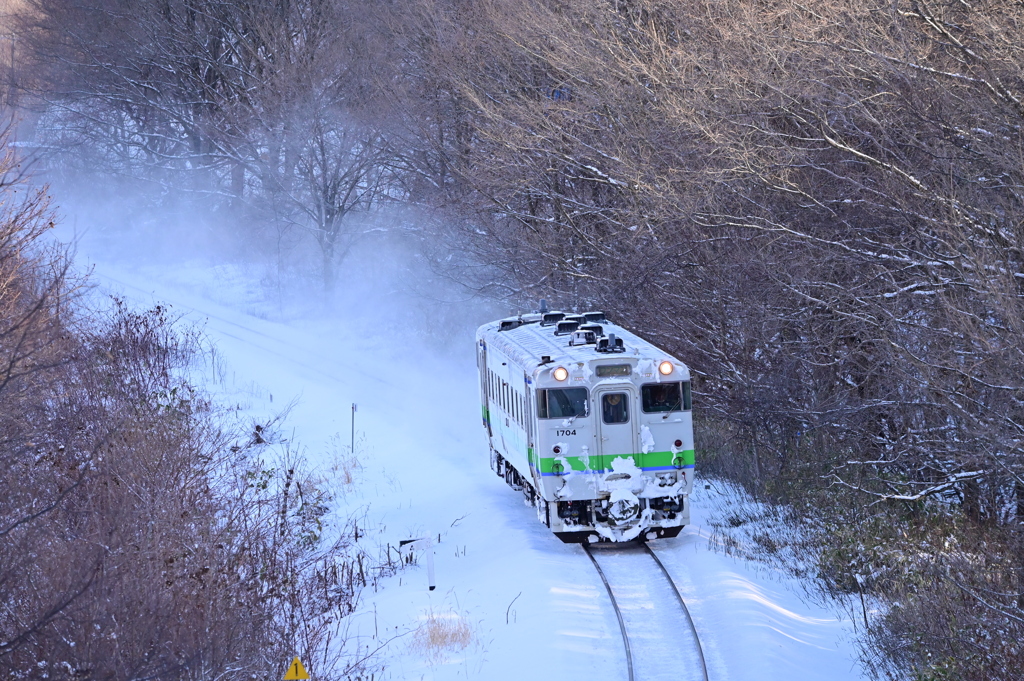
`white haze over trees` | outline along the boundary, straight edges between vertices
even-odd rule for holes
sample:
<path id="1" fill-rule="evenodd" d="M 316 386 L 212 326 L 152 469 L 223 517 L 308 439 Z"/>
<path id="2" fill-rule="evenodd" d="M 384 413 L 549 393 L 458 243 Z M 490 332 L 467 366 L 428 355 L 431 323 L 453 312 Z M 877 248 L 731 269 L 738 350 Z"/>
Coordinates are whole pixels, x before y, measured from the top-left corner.
<path id="1" fill-rule="evenodd" d="M 785 548 L 763 536 L 762 553 L 801 552 L 811 580 L 831 594 L 871 598 L 882 605 L 860 640 L 867 669 L 880 678 L 1012 679 L 1022 665 L 1024 628 L 1024 427 L 1022 141 L 1024 82 L 1020 5 L 912 0 L 753 3 L 749 0 L 526 1 L 522 2 L 279 0 L 274 2 L 30 0 L 7 14 L 12 57 L 3 56 L 6 107 L 18 106 L 20 150 L 35 153 L 47 179 L 81 188 L 110 187 L 156 236 L 167 213 L 225 251 L 262 259 L 282 312 L 297 300 L 344 300 L 344 282 L 385 253 L 415 278 L 446 278 L 505 307 L 526 310 L 542 297 L 563 308 L 602 309 L 693 366 L 700 470 L 737 481 L 759 500 L 782 504 L 804 534 Z M 190 244 L 176 229 L 163 239 Z"/>

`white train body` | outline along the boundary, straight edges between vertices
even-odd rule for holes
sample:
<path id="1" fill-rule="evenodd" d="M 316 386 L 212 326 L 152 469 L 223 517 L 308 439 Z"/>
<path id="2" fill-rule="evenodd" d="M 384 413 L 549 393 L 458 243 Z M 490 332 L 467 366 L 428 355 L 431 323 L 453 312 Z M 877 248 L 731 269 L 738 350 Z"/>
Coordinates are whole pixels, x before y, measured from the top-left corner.
<path id="1" fill-rule="evenodd" d="M 565 542 L 616 541 L 674 536 L 689 522 L 694 463 L 689 369 L 667 353 L 622 328 L 607 322 L 601 312 L 578 315 L 550 312 L 496 321 L 477 329 L 478 366 L 480 371 L 483 421 L 489 439 L 492 468 L 537 508 L 538 518 Z"/>

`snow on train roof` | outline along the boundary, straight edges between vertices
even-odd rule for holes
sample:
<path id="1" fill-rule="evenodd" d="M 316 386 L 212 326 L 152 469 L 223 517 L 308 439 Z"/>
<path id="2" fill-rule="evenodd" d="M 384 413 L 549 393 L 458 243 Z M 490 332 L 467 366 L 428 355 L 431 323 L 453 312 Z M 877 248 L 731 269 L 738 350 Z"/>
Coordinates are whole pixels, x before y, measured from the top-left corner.
<path id="1" fill-rule="evenodd" d="M 671 359 L 679 364 L 683 364 L 663 350 L 624 328 L 608 321 L 600 322 L 605 339 L 610 333 L 622 340 L 625 347 L 625 353 L 613 353 L 597 352 L 595 344 L 569 345 L 572 334 L 555 336 L 556 324 L 543 326 L 538 322 L 524 323 L 514 329 L 499 331 L 502 320 L 497 320 L 478 327 L 477 337 L 485 339 L 488 345 L 499 349 L 511 359 L 524 367 L 531 367 L 539 364 L 542 356 L 550 356 L 552 363 L 587 362 L 596 359 L 613 359 L 617 357 L 656 359 Z"/>

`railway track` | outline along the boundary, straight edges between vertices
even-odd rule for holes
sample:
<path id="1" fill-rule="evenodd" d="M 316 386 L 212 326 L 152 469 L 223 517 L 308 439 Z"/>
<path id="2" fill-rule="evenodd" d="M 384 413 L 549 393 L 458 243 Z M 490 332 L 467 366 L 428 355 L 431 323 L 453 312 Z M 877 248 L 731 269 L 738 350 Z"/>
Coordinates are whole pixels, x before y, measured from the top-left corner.
<path id="1" fill-rule="evenodd" d="M 594 565 L 608 593 L 619 624 L 625 649 L 629 681 L 708 681 L 707 669 L 698 635 L 686 605 L 674 582 L 655 552 L 646 543 L 639 546 L 593 548 L 583 544 L 584 550 Z"/>

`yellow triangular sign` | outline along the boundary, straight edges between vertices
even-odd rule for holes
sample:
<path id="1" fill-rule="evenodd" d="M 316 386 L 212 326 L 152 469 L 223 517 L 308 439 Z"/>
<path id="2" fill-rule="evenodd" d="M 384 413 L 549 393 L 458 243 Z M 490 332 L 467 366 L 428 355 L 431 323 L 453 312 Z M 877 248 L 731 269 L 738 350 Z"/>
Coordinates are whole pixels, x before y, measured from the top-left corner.
<path id="1" fill-rule="evenodd" d="M 295 657 L 284 677 L 283 676 L 284 681 L 297 681 L 310 679 L 309 675 L 298 657 Z"/>

